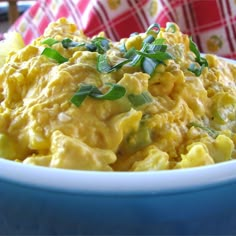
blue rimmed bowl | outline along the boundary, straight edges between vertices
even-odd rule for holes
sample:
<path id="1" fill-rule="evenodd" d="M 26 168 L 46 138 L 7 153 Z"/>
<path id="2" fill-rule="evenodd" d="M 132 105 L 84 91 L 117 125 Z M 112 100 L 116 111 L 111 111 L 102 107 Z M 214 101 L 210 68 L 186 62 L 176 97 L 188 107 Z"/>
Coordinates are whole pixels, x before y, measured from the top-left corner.
<path id="1" fill-rule="evenodd" d="M 88 171 L 79 171 L 56 169 L 27 165 L 0 159 L 0 234 L 5 235 L 9 234 L 20 235 L 100 235 L 148 235 L 153 234 L 158 235 L 197 235 L 210 234 L 229 235 L 236 234 L 236 160 L 214 165 L 189 169 L 153 172 L 119 172 L 115 173 Z"/>

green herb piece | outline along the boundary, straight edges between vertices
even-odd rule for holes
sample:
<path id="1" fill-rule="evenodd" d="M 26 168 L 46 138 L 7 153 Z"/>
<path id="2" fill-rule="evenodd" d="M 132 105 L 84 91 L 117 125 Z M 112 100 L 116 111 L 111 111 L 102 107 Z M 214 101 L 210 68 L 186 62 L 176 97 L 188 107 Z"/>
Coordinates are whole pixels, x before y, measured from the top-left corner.
<path id="1" fill-rule="evenodd" d="M 49 58 L 53 59 L 59 63 L 60 64 L 68 61 L 68 59 L 64 57 L 57 51 L 51 48 L 45 48 L 41 54 L 42 55 L 43 55 Z"/>
<path id="2" fill-rule="evenodd" d="M 64 38 L 66 39 L 63 39 L 61 43 L 62 43 L 63 47 L 67 49 L 71 47 L 76 47 L 83 46 L 86 44 L 84 43 L 75 42 L 68 38 Z"/>
<path id="3" fill-rule="evenodd" d="M 136 107 L 152 102 L 152 98 L 150 94 L 148 93 L 150 92 L 144 92 L 138 95 L 130 94 L 128 96 L 129 101 L 131 102 L 134 107 Z"/>
<path id="4" fill-rule="evenodd" d="M 155 32 L 157 35 L 160 31 L 160 25 L 156 23 L 152 24 L 148 27 L 148 28 L 146 32 L 147 34 L 151 32 Z"/>
<path id="5" fill-rule="evenodd" d="M 110 89 L 104 94 L 99 90 L 95 87 L 95 88 L 90 94 L 90 96 L 97 99 L 108 100 L 116 100 L 124 96 L 126 92 L 126 89 L 122 86 L 118 84 L 112 83 L 106 83 L 106 85 L 110 86 Z"/>
<path id="6" fill-rule="evenodd" d="M 48 38 L 46 39 L 41 42 L 43 44 L 47 44 L 45 45 L 51 46 L 57 43 L 59 43 L 59 41 L 54 39 L 55 38 Z"/>
<path id="7" fill-rule="evenodd" d="M 151 43 L 155 41 L 155 37 L 151 35 L 148 35 L 143 41 L 143 43 Z"/>
<path id="8" fill-rule="evenodd" d="M 125 44 L 126 43 L 121 43 L 123 44 L 119 45 L 119 48 L 122 53 L 126 53 L 127 51 Z"/>
<path id="9" fill-rule="evenodd" d="M 169 53 L 158 51 L 154 53 L 146 53 L 141 51 L 137 51 L 137 54 L 141 55 L 148 58 L 152 58 L 157 60 L 161 62 L 168 59 L 172 59 L 172 57 Z"/>
<path id="10" fill-rule="evenodd" d="M 153 44 L 158 45 L 162 44 L 161 45 L 165 42 L 165 39 L 163 38 L 159 38 L 155 39 L 155 41 L 153 43 Z"/>
<path id="11" fill-rule="evenodd" d="M 88 96 L 89 96 L 96 99 L 109 100 L 116 100 L 124 96 L 126 92 L 126 90 L 123 86 L 116 84 L 110 83 L 105 84 L 111 87 L 110 88 L 104 95 L 95 85 L 82 84 L 79 89 L 73 96 L 70 101 L 75 105 L 78 107 L 79 107 L 86 98 Z"/>
<path id="12" fill-rule="evenodd" d="M 143 57 L 143 55 L 136 53 L 139 52 L 145 52 L 149 44 L 145 43 L 147 44 L 144 44 L 140 51 L 139 51 L 135 49 L 134 48 L 135 52 L 134 55 L 131 59 L 130 57 L 131 60 L 130 65 L 132 66 L 136 66 L 140 61 L 141 63 L 141 61 Z"/>
<path id="13" fill-rule="evenodd" d="M 82 84 L 79 89 L 72 97 L 70 101 L 75 105 L 78 107 L 80 106 L 87 96 L 91 93 L 95 86 L 91 85 Z"/>
<path id="14" fill-rule="evenodd" d="M 98 54 L 97 69 L 98 71 L 102 73 L 109 73 L 119 69 L 120 68 L 124 65 L 128 63 L 129 61 L 130 63 L 130 59 L 126 59 L 116 64 L 117 65 L 112 66 L 108 63 L 107 58 L 105 54 L 100 54 L 99 56 Z"/>
<path id="15" fill-rule="evenodd" d="M 95 52 L 97 50 L 97 46 L 91 43 L 87 44 L 86 45 L 87 50 L 91 52 Z"/>
<path id="16" fill-rule="evenodd" d="M 195 66 L 197 65 L 191 64 L 190 63 L 190 67 L 187 69 L 190 71 L 196 75 L 196 76 L 200 76 L 204 67 L 208 67 L 208 63 L 206 59 L 202 57 L 201 56 L 201 55 L 196 44 L 193 41 L 191 36 L 189 39 L 190 44 L 189 42 L 189 45 L 190 49 L 195 55 L 196 56 L 195 60 L 201 67 L 199 68 Z"/>
<path id="17" fill-rule="evenodd" d="M 132 60 L 137 54 L 136 53 L 136 49 L 133 47 L 131 48 L 125 53 L 124 57 L 127 59 L 131 59 Z"/>
<path id="18" fill-rule="evenodd" d="M 202 73 L 202 71 L 204 67 L 208 67 L 208 63 L 206 59 L 202 57 L 196 44 L 193 41 L 191 36 L 189 39 L 189 44 L 190 50 L 194 53 L 196 57 L 195 60 L 201 67 L 200 73 L 201 71 Z M 200 76 L 199 71 L 194 69 L 192 65 L 190 65 L 189 70 L 195 74 L 196 76 Z"/>
<path id="19" fill-rule="evenodd" d="M 168 22 L 166 26 L 166 31 L 168 32 L 175 33 L 177 29 L 175 24 Z"/>
<path id="20" fill-rule="evenodd" d="M 141 67 L 143 72 L 148 74 L 151 75 L 153 74 L 157 66 L 157 65 L 161 64 L 161 62 L 154 59 L 151 59 L 147 57 L 146 57 L 142 59 Z"/>
<path id="21" fill-rule="evenodd" d="M 110 48 L 108 39 L 107 39 L 103 37 L 97 37 L 93 39 L 92 42 L 96 47 L 97 48 L 97 52 L 101 54 L 105 53 Z"/>
<path id="22" fill-rule="evenodd" d="M 199 59 L 201 56 L 198 48 L 196 44 L 193 42 L 192 37 L 189 37 L 189 45 L 190 49 L 195 55 L 197 60 L 199 60 Z"/>
<path id="23" fill-rule="evenodd" d="M 190 71 L 196 75 L 196 76 L 200 76 L 202 72 L 202 70 L 203 70 L 205 66 L 204 65 L 200 67 L 199 67 L 195 65 L 197 64 L 191 63 L 188 69 Z"/>
<path id="24" fill-rule="evenodd" d="M 191 127 L 193 126 L 201 129 L 207 132 L 211 137 L 215 138 L 220 134 L 215 130 L 205 126 L 203 126 L 200 124 L 193 122 L 192 122 L 187 126 Z"/>

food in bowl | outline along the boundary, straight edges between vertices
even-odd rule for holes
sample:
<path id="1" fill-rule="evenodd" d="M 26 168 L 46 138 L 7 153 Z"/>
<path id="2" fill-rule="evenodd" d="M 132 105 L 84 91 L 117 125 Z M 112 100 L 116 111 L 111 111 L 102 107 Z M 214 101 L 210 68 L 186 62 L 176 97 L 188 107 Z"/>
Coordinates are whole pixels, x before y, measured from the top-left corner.
<path id="1" fill-rule="evenodd" d="M 152 25 L 143 33 L 136 33 L 117 42 L 113 42 L 102 33 L 91 38 L 87 36 L 73 24 L 63 18 L 48 26 L 43 35 L 24 48 L 10 54 L 7 61 L 0 69 L 1 98 L 0 113 L 0 157 L 28 164 L 57 168 L 85 170 L 116 171 L 141 171 L 185 168 L 208 165 L 235 159 L 235 146 L 236 90 L 235 86 L 236 66 L 214 55 L 201 55 L 197 46 L 189 36 L 182 33 L 177 24 L 169 23 L 163 29 L 157 24 Z"/>

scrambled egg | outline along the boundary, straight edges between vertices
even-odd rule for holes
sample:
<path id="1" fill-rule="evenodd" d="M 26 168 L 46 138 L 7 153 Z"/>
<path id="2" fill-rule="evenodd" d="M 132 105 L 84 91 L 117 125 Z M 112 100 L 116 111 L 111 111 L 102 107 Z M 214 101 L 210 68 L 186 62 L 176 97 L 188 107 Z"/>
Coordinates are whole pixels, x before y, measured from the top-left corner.
<path id="1" fill-rule="evenodd" d="M 180 31 L 177 25 L 173 23 L 164 28 L 156 29 L 157 25 L 143 33 L 134 34 L 117 42 L 113 42 L 105 37 L 102 33 L 90 39 L 65 19 L 61 19 L 50 24 L 43 35 L 32 43 L 9 55 L 7 61 L 0 69 L 0 157 L 28 164 L 59 168 L 85 170 L 116 171 L 142 171 L 186 168 L 213 164 L 235 159 L 236 129 L 236 67 L 213 55 L 199 56 L 197 49 L 191 38 Z"/>

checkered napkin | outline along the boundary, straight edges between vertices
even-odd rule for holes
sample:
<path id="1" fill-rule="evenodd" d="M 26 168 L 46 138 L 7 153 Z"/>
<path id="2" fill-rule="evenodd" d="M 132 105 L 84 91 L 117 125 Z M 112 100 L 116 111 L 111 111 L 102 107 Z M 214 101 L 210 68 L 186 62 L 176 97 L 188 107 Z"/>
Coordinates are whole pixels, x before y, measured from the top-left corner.
<path id="1" fill-rule="evenodd" d="M 65 17 L 72 22 L 73 22 L 89 36 L 92 36 L 103 30 L 108 37 L 114 40 L 118 40 L 122 37 L 127 37 L 133 32 L 144 32 L 150 24 L 156 22 L 165 28 L 166 22 L 176 22 L 180 27 L 181 31 L 191 35 L 198 45 L 201 52 L 212 53 L 222 56 L 236 59 L 236 0 L 39 0 L 17 20 L 10 30 L 18 30 L 23 36 L 25 43 L 29 43 L 35 38 L 42 34 L 49 23 L 61 17 Z"/>

